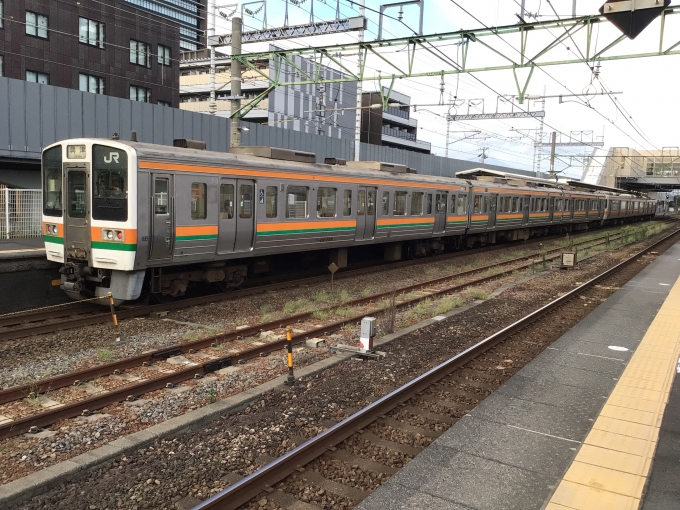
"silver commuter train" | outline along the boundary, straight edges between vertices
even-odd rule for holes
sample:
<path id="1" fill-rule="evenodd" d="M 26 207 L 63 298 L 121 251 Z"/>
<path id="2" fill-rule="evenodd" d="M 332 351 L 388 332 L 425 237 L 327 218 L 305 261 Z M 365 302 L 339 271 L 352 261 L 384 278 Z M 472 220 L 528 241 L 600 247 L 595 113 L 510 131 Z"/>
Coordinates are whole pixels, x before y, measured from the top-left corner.
<path id="1" fill-rule="evenodd" d="M 71 139 L 45 147 L 42 157 L 43 198 L 43 229 L 47 258 L 62 264 L 61 288 L 75 300 L 111 294 L 117 302 L 137 299 L 145 290 L 160 300 L 184 294 L 190 282 L 212 282 L 224 289 L 240 285 L 249 274 L 267 272 L 271 255 L 327 250 L 339 267 L 346 266 L 348 249 L 373 244 L 383 244 L 385 260 L 397 260 L 404 256 L 420 256 L 473 245 L 585 229 L 592 226 L 654 217 L 656 201 L 646 198 L 597 192 L 589 193 L 555 187 L 531 187 L 394 172 L 399 167 L 370 162 L 357 162 L 358 167 L 310 163 L 143 143 L 103 139 Z M 314 155 L 277 149 L 278 154 L 298 159 Z"/>

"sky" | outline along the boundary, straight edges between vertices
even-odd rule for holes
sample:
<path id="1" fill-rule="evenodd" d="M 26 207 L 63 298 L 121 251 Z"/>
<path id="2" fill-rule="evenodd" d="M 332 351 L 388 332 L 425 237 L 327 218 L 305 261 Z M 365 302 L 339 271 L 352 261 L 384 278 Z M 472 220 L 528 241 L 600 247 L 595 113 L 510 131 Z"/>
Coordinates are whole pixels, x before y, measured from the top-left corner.
<path id="1" fill-rule="evenodd" d="M 604 147 L 595 152 L 595 162 L 603 162 L 609 147 L 631 147 L 642 151 L 680 146 L 680 102 L 676 92 L 680 77 L 680 55 L 603 61 L 596 78 L 586 63 L 565 64 L 536 67 L 525 93 L 534 95 L 621 93 L 545 99 L 544 141 L 548 142 L 551 131 L 557 132 L 557 139 L 566 141 L 573 136 L 589 142 L 602 140 Z M 412 105 L 424 105 L 411 115 L 419 121 L 418 138 L 432 143 L 432 153 L 444 156 L 447 124 L 446 113 L 492 113 L 496 111 L 499 95 L 518 95 L 512 69 L 445 75 L 444 80 L 444 104 L 441 104 L 441 76 L 399 79 L 393 89 L 411 96 Z M 529 170 L 534 167 L 534 143 L 540 123 L 536 118 L 450 122 L 449 157 L 479 162 L 482 151 L 488 156 L 485 162 Z M 423 34 L 433 34 L 517 24 L 521 0 L 424 0 Z M 469 43 L 468 67 L 489 67 L 520 59 L 519 34 L 501 36 L 491 35 L 481 39 L 499 53 L 494 53 L 478 42 Z M 435 43 L 432 53 L 419 50 L 414 67 L 415 72 L 430 72 L 453 68 L 451 61 L 461 62 L 461 48 L 452 41 Z M 288 0 L 289 25 L 309 22 L 313 3 L 314 21 L 335 19 L 338 0 Z M 383 40 L 409 36 L 418 28 L 419 7 L 412 5 L 403 7 L 403 18 L 399 22 L 399 7 L 388 8 L 383 19 Z M 546 23 L 553 20 L 572 17 L 572 0 L 525 0 L 525 21 Z M 582 177 L 584 155 L 593 155 L 593 147 L 558 148 L 555 169 L 566 177 Z M 658 50 L 660 20 L 656 19 L 637 39 L 624 41 L 609 54 L 628 55 Z M 278 41 L 279 46 L 285 49 L 326 46 L 357 42 L 357 32 Z M 576 58 L 579 52 L 585 53 L 586 30 L 582 31 L 557 46 L 548 60 L 557 61 Z M 565 31 L 562 27 L 531 32 L 524 54 L 531 57 Z M 286 0 L 267 0 L 266 27 L 284 26 Z M 366 0 L 368 28 L 365 32 L 365 41 L 377 40 L 379 1 Z M 621 34 L 612 24 L 602 23 L 592 31 L 598 51 Z M 388 75 L 396 71 L 387 63 L 371 55 L 366 64 L 366 75 L 384 76 L 383 85 L 389 86 Z M 254 13 L 244 15 L 244 30 L 263 28 L 264 10 L 258 2 L 243 6 Z M 663 49 L 667 48 L 680 39 L 680 15 L 667 17 Z M 597 14 L 602 1 L 576 0 L 576 16 Z M 383 54 L 394 66 L 404 69 L 407 57 L 402 46 Z M 349 0 L 339 0 L 340 17 L 359 16 L 358 4 Z M 349 68 L 357 67 L 356 52 L 344 52 L 341 62 Z M 267 44 L 244 44 L 243 52 L 267 51 Z M 218 3 L 224 13 L 241 12 L 242 5 Z M 217 34 L 229 33 L 230 23 L 218 17 Z M 526 101 L 514 109 L 539 110 L 540 102 Z M 545 148 L 540 170 L 547 171 L 549 167 L 549 151 Z M 376 81 L 363 83 L 364 90 L 378 90 Z M 528 74 L 528 69 L 519 69 L 517 75 L 521 84 Z M 499 106 L 500 111 L 510 111 L 510 102 Z"/>

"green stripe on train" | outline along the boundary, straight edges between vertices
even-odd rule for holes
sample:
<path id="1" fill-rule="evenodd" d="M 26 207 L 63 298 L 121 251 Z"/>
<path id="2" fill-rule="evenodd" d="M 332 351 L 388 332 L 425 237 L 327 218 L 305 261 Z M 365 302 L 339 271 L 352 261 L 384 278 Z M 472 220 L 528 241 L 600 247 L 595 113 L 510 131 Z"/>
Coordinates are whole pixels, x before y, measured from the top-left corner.
<path id="1" fill-rule="evenodd" d="M 356 227 L 337 227 L 325 228 L 321 227 L 323 228 L 309 229 L 287 230 L 273 231 L 257 232 L 258 237 L 259 236 L 286 235 L 293 234 L 316 233 L 333 232 L 354 231 Z"/>
<path id="2" fill-rule="evenodd" d="M 405 227 L 432 227 L 434 226 L 434 222 L 428 222 L 426 223 L 414 223 L 398 224 L 382 225 L 378 225 L 378 229 L 398 228 Z"/>
<path id="3" fill-rule="evenodd" d="M 44 241 L 56 244 L 60 244 L 63 245 L 64 243 L 64 239 L 60 237 L 45 235 L 44 236 Z"/>
<path id="4" fill-rule="evenodd" d="M 205 235 L 201 235 L 179 236 L 176 237 L 176 241 L 181 242 L 185 241 L 208 240 L 217 240 L 218 236 L 217 234 L 207 234 Z"/>
<path id="5" fill-rule="evenodd" d="M 102 242 L 92 241 L 91 245 L 93 249 L 101 249 L 121 251 L 136 251 L 138 245 L 134 244 L 120 244 L 113 242 Z"/>

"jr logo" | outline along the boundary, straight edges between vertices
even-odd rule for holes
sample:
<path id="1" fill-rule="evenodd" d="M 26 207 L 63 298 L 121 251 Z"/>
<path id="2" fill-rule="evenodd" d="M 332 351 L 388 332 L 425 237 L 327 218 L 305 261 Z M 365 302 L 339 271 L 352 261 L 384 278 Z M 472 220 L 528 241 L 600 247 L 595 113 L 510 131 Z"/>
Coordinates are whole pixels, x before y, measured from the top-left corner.
<path id="1" fill-rule="evenodd" d="M 114 162 L 118 164 L 119 162 L 119 153 L 115 152 L 110 152 L 108 157 L 104 156 L 104 162 L 108 164 L 112 163 L 112 161 L 116 161 Z"/>

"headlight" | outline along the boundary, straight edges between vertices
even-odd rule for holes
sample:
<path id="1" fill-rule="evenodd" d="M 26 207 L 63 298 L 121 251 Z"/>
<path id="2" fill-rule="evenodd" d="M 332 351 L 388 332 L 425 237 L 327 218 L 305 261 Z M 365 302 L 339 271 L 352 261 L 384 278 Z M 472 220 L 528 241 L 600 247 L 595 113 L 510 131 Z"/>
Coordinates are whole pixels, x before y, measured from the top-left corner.
<path id="1" fill-rule="evenodd" d="M 52 228 L 52 233 L 56 235 L 57 235 L 58 231 L 58 229 L 57 225 L 53 225 Z"/>

